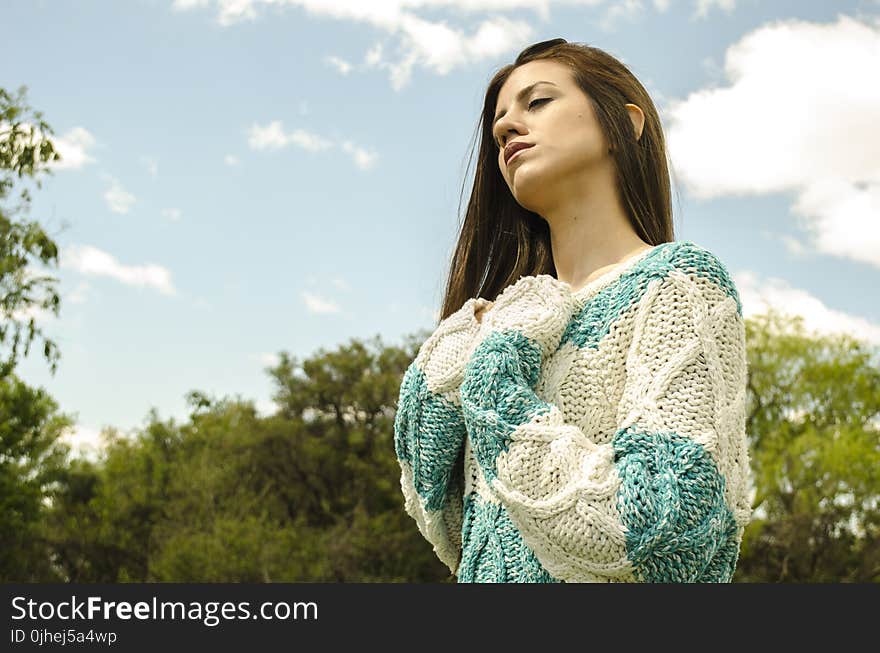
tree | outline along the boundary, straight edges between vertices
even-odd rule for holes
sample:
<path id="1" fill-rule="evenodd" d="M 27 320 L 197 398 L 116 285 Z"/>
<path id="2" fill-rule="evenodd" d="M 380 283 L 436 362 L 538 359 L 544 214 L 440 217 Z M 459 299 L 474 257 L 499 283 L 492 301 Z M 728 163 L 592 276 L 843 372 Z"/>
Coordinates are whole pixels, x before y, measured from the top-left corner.
<path id="1" fill-rule="evenodd" d="M 277 414 L 261 418 L 251 402 L 236 398 L 215 399 L 195 390 L 188 394 L 192 414 L 184 423 L 161 422 L 153 410 L 146 426 L 132 438 L 109 437 L 105 460 L 95 464 L 77 461 L 61 474 L 45 537 L 58 576 L 79 582 L 167 581 L 204 582 L 450 582 L 454 580 L 404 510 L 393 443 L 393 423 L 401 379 L 424 337 L 418 334 L 402 348 L 355 340 L 301 360 L 281 352 L 277 366 L 267 369 L 275 382 Z M 771 313 L 746 320 L 749 367 L 749 412 L 747 424 L 755 482 L 755 516 L 746 531 L 734 581 L 740 582 L 877 582 L 880 569 L 880 432 L 880 372 L 874 350 L 850 338 L 805 335 L 799 320 Z"/>
<path id="2" fill-rule="evenodd" d="M 752 466 L 756 479 L 755 518 L 746 531 L 736 577 L 738 581 L 783 582 L 879 582 L 880 578 L 880 425 L 880 374 L 876 349 L 848 336 L 812 336 L 805 333 L 802 318 L 771 312 L 747 321 L 750 405 L 747 426 L 751 440 Z"/>
<path id="3" fill-rule="evenodd" d="M 11 343 L 9 357 L 0 360 L 0 379 L 14 370 L 22 346 L 26 357 L 34 339 L 38 336 L 43 340 L 43 353 L 54 374 L 60 354 L 54 342 L 45 337 L 37 322 L 33 311 L 47 309 L 58 315 L 60 300 L 56 290 L 57 277 L 33 274 L 29 267 L 36 260 L 45 265 L 58 265 L 58 247 L 36 221 L 14 221 L 13 215 L 29 210 L 31 198 L 26 187 L 21 192 L 21 204 L 11 209 L 0 206 L 0 345 Z M 52 173 L 45 164 L 61 159 L 47 135 L 53 133 L 51 127 L 43 120 L 41 112 L 33 112 L 36 126 L 25 120 L 30 108 L 24 101 L 26 87 L 21 87 L 16 98 L 0 87 L 0 202 L 7 200 L 16 178 L 31 177 L 40 189 L 39 173 Z"/>
<path id="4" fill-rule="evenodd" d="M 192 411 L 186 423 L 161 422 L 154 412 L 141 432 L 130 438 L 110 437 L 104 462 L 94 468 L 79 463 L 67 473 L 50 521 L 55 562 L 64 578 L 81 582 L 157 581 L 302 582 L 450 581 L 450 575 L 404 510 L 393 443 L 393 421 L 402 373 L 416 351 L 384 346 L 377 339 L 371 343 L 353 341 L 331 352 L 321 351 L 301 363 L 282 352 L 279 365 L 269 371 L 277 385 L 278 414 L 261 418 L 251 402 L 225 398 L 218 401 L 196 390 L 187 394 Z"/>
<path id="5" fill-rule="evenodd" d="M 63 477 L 69 448 L 58 440 L 64 429 L 71 426 L 73 420 L 57 413 L 57 404 L 43 389 L 31 389 L 13 374 L 0 379 L 0 582 L 37 582 L 57 579 L 52 566 L 50 541 L 45 537 L 43 523 L 50 509 L 45 502 Z"/>
<path id="6" fill-rule="evenodd" d="M 393 426 L 402 375 L 424 338 L 421 334 L 406 341 L 403 347 L 383 347 L 378 338 L 366 343 L 354 340 L 332 352 L 321 351 L 301 363 L 282 352 L 278 366 L 269 370 L 277 389 L 273 398 L 280 408 L 278 415 L 298 425 L 293 449 L 288 448 L 285 476 L 301 479 L 290 488 L 301 494 L 290 498 L 307 523 L 329 529 L 325 556 L 330 564 L 324 580 L 438 582 L 450 580 L 449 571 L 438 559 L 404 510 L 399 480 L 400 470 L 393 447 Z"/>
<path id="7" fill-rule="evenodd" d="M 35 259 L 45 264 L 57 263 L 57 246 L 36 222 L 15 221 L 13 215 L 29 208 L 30 196 L 26 188 L 21 193 L 22 203 L 9 211 L 0 204 L 0 345 L 10 345 L 10 355 L 0 359 L 0 581 L 35 581 L 56 579 L 49 546 L 43 527 L 53 489 L 60 481 L 69 449 L 57 439 L 74 422 L 68 417 L 57 413 L 57 404 L 42 390 L 29 389 L 13 372 L 23 347 L 25 357 L 35 336 L 43 336 L 43 352 L 54 374 L 59 356 L 55 343 L 44 337 L 36 322 L 35 311 L 48 308 L 57 315 L 60 301 L 54 287 L 54 277 L 33 275 L 29 267 Z M 36 128 L 20 120 L 29 109 L 24 103 L 24 86 L 15 98 L 0 87 L 0 200 L 5 200 L 11 192 L 16 178 L 36 177 L 46 162 L 60 159 L 46 135 L 52 132 L 38 112 L 34 114 L 39 123 Z"/>

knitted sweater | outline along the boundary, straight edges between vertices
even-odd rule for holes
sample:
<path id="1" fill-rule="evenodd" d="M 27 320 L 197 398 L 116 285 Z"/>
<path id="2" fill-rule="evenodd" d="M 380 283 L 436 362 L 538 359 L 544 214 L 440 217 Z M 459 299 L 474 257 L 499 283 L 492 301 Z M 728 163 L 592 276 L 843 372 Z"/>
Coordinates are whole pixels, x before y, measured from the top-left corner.
<path id="1" fill-rule="evenodd" d="M 477 322 L 473 298 L 439 324 L 403 375 L 394 427 L 405 509 L 459 582 L 731 582 L 744 530 L 750 518 L 750 460 L 745 429 L 747 366 L 741 298 L 723 263 L 714 254 L 688 240 L 660 244 L 624 261 L 578 290 L 549 275 L 525 276 L 506 288 Z"/>

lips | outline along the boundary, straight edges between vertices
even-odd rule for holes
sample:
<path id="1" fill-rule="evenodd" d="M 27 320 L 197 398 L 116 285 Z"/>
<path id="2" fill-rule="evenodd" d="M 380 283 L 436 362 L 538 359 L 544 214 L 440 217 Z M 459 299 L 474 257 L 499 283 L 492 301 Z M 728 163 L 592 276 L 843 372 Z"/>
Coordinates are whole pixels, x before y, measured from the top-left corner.
<path id="1" fill-rule="evenodd" d="M 515 142 L 508 145 L 505 149 L 505 164 L 509 163 L 510 160 L 516 152 L 533 146 L 533 144 L 526 143 L 522 142 Z"/>

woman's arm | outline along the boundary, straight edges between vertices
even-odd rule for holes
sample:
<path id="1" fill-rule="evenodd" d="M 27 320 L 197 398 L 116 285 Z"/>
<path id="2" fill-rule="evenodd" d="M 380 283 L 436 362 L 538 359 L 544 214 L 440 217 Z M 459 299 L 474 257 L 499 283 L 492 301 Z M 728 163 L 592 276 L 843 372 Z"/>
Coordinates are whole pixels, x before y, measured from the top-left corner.
<path id="1" fill-rule="evenodd" d="M 565 423 L 560 408 L 539 398 L 534 391 L 541 363 L 562 334 L 529 325 L 530 314 L 547 324 L 548 309 L 532 311 L 497 303 L 485 320 L 495 325 L 470 358 L 460 390 L 466 428 L 484 476 L 542 565 L 553 575 L 568 582 L 635 578 L 648 582 L 729 581 L 734 573 L 742 531 L 750 513 L 745 486 L 749 472 L 745 430 L 746 338 L 738 298 L 712 286 L 709 276 L 697 278 L 674 269 L 666 278 L 652 280 L 634 311 L 632 344 L 626 353 L 626 374 L 618 427 L 611 443 L 598 445 L 574 425 Z M 534 285 L 532 295 L 550 296 L 557 284 L 553 278 Z M 720 263 L 716 275 L 726 274 Z"/>
<path id="2" fill-rule="evenodd" d="M 405 501 L 405 509 L 415 520 L 421 533 L 433 546 L 438 557 L 455 573 L 460 559 L 463 492 L 463 445 L 466 433 L 460 405 L 459 390 L 469 353 L 473 350 L 480 325 L 474 314 L 480 300 L 471 298 L 460 309 L 443 320 L 434 332 L 422 345 L 416 357 L 405 372 L 400 389 L 395 424 L 395 450 L 401 469 L 400 481 Z"/>

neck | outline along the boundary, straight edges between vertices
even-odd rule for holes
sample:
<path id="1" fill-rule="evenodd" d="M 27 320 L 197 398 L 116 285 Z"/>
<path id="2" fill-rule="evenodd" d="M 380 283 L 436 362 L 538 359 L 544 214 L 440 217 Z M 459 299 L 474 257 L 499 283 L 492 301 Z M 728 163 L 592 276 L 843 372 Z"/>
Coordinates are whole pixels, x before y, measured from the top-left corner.
<path id="1" fill-rule="evenodd" d="M 576 291 L 613 267 L 650 246 L 637 235 L 616 196 L 616 189 L 612 183 L 593 183 L 594 188 L 580 184 L 577 194 L 562 192 L 556 196 L 567 198 L 541 214 L 549 223 L 553 259 L 558 279 L 567 283 Z"/>

